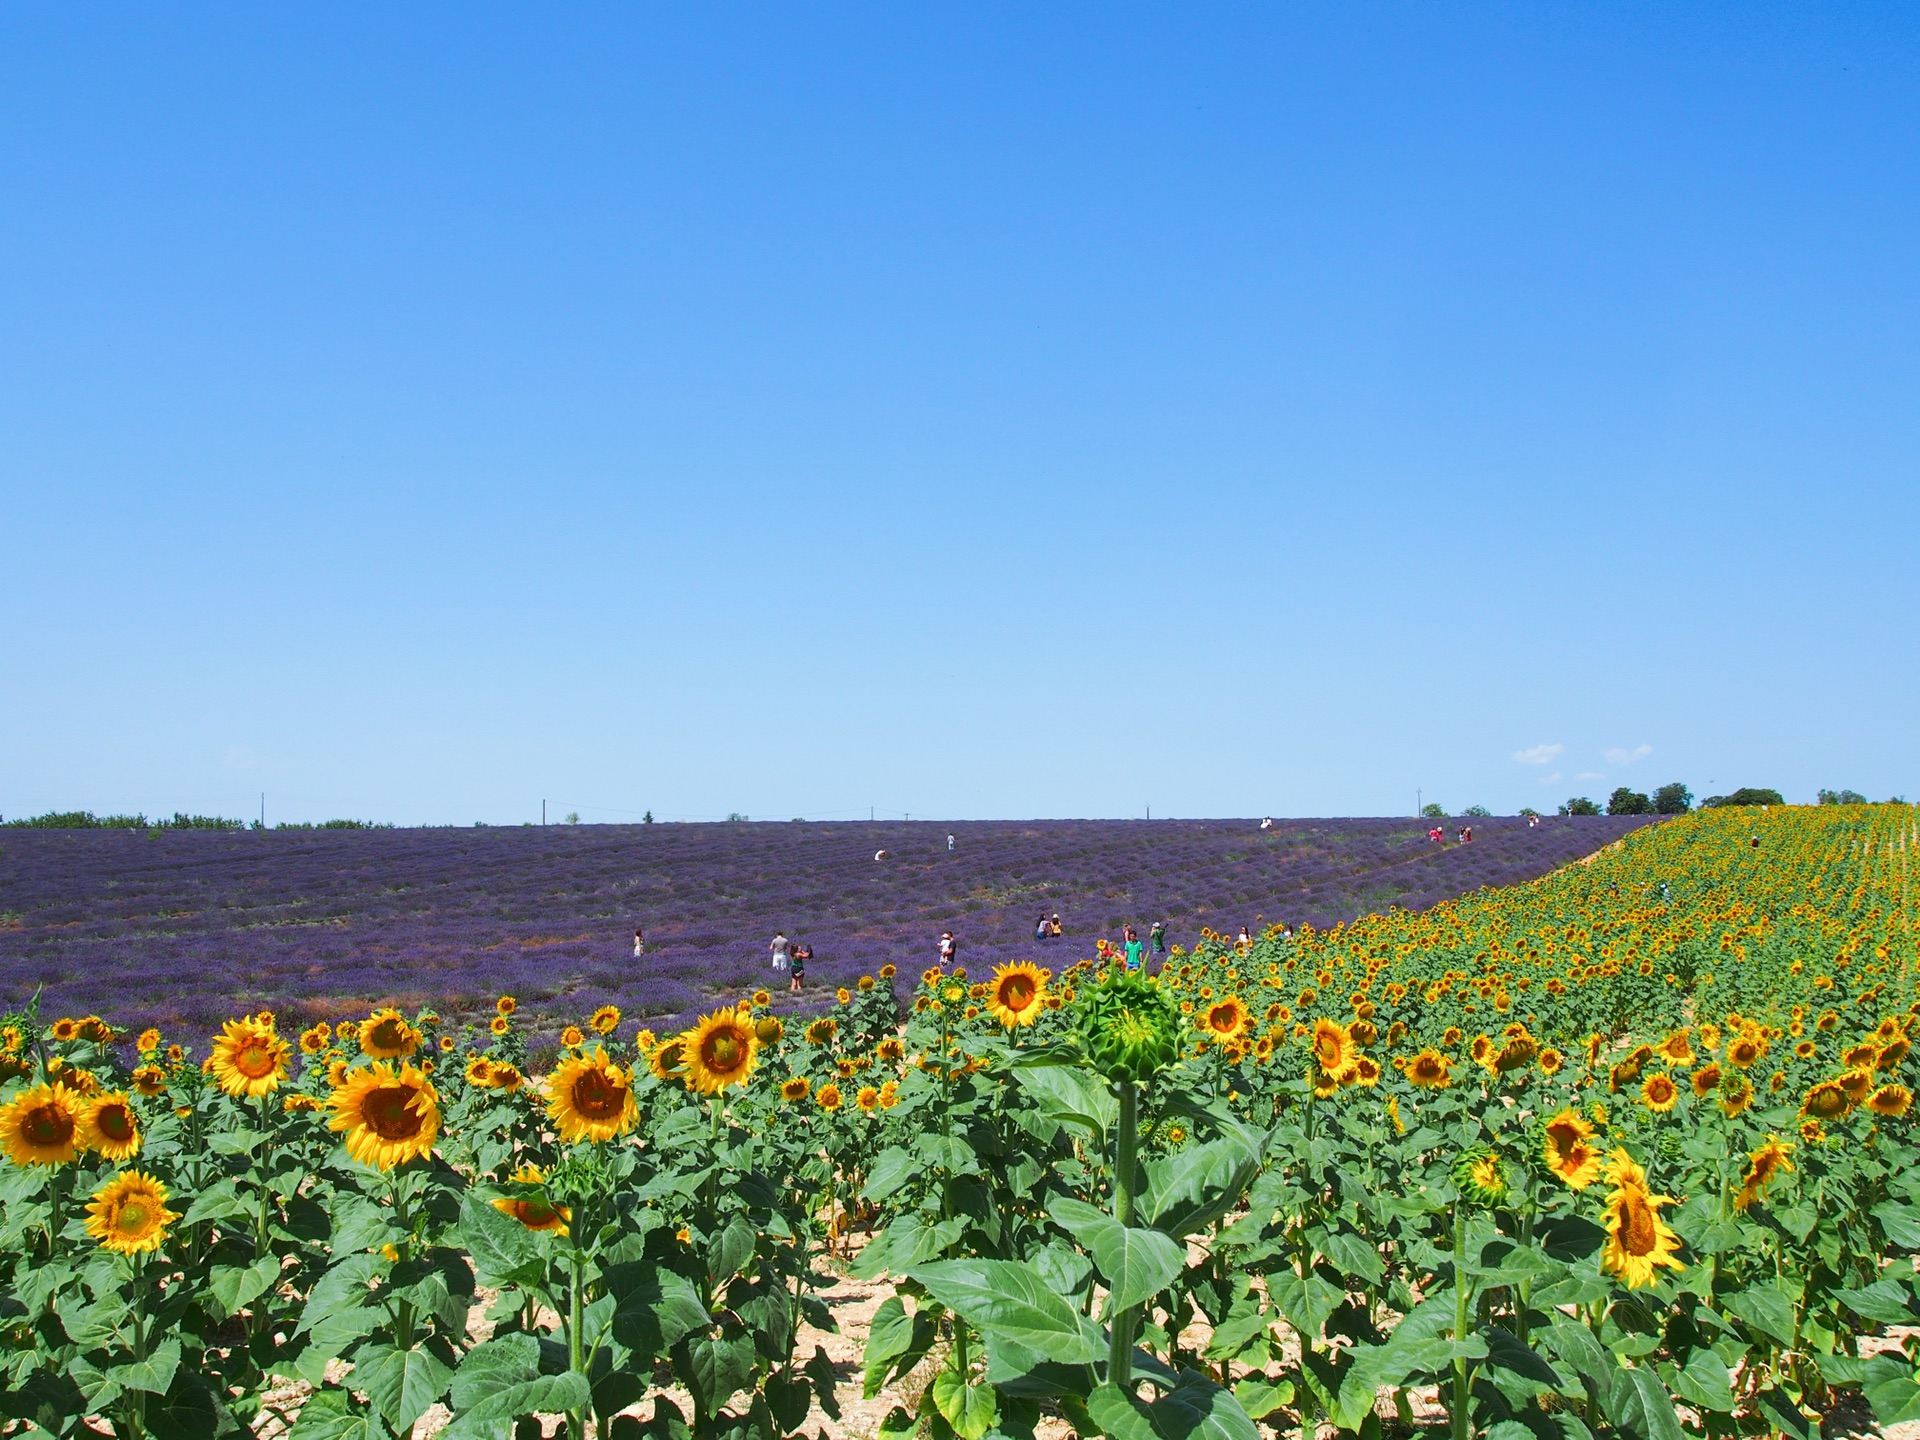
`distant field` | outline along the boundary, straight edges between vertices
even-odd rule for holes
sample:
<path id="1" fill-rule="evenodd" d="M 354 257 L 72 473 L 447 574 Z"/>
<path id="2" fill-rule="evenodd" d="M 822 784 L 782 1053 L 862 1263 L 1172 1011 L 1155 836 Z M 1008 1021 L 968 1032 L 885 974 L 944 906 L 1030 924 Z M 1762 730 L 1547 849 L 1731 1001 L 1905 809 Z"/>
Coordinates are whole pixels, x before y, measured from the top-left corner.
<path id="1" fill-rule="evenodd" d="M 16 1005 L 44 985 L 46 1013 L 100 1013 L 202 1028 L 238 1010 L 270 1003 L 291 1018 L 333 1017 L 380 1000 L 468 1011 L 509 990 L 537 1011 L 611 999 L 630 1014 L 671 1020 L 769 979 L 765 947 L 776 928 L 815 947 L 809 986 L 818 992 L 892 961 L 912 974 L 935 958 L 938 933 L 953 928 L 970 968 L 1027 955 L 1057 967 L 1090 952 L 1095 938 L 1161 918 L 1176 941 L 1190 945 L 1203 925 L 1225 931 L 1279 921 L 1324 926 L 1396 904 L 1417 909 L 1479 887 L 1526 881 L 1615 841 L 1644 820 L 1597 817 L 1475 821 L 1472 845 L 1430 844 L 1423 821 L 1403 820 L 1220 821 L 831 824 L 784 823 L 304 832 L 13 831 L 0 838 L 0 1001 Z M 1031 938 L 1039 911 L 1061 913 L 1067 937 L 1044 947 Z M 631 960 L 631 930 L 646 927 L 650 954 Z"/>

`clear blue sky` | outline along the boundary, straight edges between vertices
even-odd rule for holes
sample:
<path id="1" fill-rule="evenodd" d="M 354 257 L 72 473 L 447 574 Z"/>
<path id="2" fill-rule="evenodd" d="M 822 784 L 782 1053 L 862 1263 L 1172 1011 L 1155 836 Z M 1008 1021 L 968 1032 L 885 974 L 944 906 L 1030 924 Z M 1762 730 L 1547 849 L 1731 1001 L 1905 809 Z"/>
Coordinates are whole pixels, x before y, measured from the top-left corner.
<path id="1" fill-rule="evenodd" d="M 1627 784 L 1919 792 L 1915 542 L 1920 510 L 1920 12 L 1910 5 L 1381 6 L 191 6 L 188 13 L 11 6 L 0 33 L 0 811 L 180 809 L 298 818 L 519 822 L 549 800 L 588 819 L 913 813 L 935 816 L 1399 813 L 1424 798 L 1507 811 Z"/>

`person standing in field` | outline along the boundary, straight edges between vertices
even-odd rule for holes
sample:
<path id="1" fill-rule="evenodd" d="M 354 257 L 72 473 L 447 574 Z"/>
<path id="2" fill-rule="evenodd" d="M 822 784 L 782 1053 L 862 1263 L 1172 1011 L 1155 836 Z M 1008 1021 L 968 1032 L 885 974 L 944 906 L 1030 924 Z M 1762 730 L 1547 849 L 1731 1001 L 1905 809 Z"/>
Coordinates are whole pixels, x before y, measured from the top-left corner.
<path id="1" fill-rule="evenodd" d="M 942 932 L 939 943 L 939 954 L 940 962 L 943 967 L 951 966 L 957 958 L 957 943 L 951 930 Z"/>
<path id="2" fill-rule="evenodd" d="M 1236 941 L 1237 947 L 1244 951 L 1250 948 L 1253 942 L 1249 929 L 1243 924 L 1240 928 Z"/>
<path id="3" fill-rule="evenodd" d="M 799 994 L 802 989 L 807 961 L 811 959 L 812 953 L 810 944 L 802 943 L 791 950 L 789 993 Z"/>
<path id="4" fill-rule="evenodd" d="M 1034 937 L 1038 942 L 1043 942 L 1050 938 L 1051 932 L 1046 915 L 1042 913 L 1037 919 Z"/>
<path id="5" fill-rule="evenodd" d="M 788 938 L 781 932 L 776 934 L 769 946 L 772 956 L 772 967 L 777 974 L 789 971 L 791 948 Z"/>
<path id="6" fill-rule="evenodd" d="M 950 832 L 947 836 L 946 848 L 949 853 L 953 852 L 955 848 L 955 835 Z"/>
<path id="7" fill-rule="evenodd" d="M 1052 938 L 1060 938 L 1063 934 L 1063 924 L 1059 913 L 1055 912 L 1052 917 L 1050 924 L 1050 934 Z"/>
<path id="8" fill-rule="evenodd" d="M 638 959 L 644 955 L 644 933 L 640 927 L 636 927 L 633 934 L 633 958 Z"/>
<path id="9" fill-rule="evenodd" d="M 1127 924 L 1123 932 L 1125 961 L 1128 970 L 1136 970 L 1140 968 L 1144 952 L 1144 947 L 1138 936 L 1136 929 L 1132 924 Z"/>
<path id="10" fill-rule="evenodd" d="M 1165 956 L 1167 952 L 1166 932 L 1164 922 L 1156 920 L 1150 927 L 1149 940 L 1153 955 L 1158 956 Z"/>

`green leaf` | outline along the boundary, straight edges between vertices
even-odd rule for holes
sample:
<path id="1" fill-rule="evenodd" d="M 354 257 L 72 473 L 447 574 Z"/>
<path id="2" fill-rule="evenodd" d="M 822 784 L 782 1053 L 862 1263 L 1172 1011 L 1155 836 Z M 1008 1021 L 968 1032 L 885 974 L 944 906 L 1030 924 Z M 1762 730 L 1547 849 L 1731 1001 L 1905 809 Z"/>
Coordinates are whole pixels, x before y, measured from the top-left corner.
<path id="1" fill-rule="evenodd" d="M 1270 1275 L 1268 1281 L 1270 1295 L 1294 1330 L 1311 1339 L 1319 1337 L 1324 1323 L 1343 1297 L 1341 1293 L 1316 1273 L 1310 1273 L 1305 1279 L 1289 1271 Z"/>
<path id="2" fill-rule="evenodd" d="M 1572 1264 L 1598 1252 L 1606 1238 L 1606 1230 L 1583 1216 L 1567 1215 L 1548 1219 L 1541 1224 L 1535 1236 L 1546 1256 L 1563 1263 Z"/>
<path id="3" fill-rule="evenodd" d="M 752 1258 L 756 1248 L 756 1231 L 743 1215 L 735 1215 L 713 1241 L 709 1251 L 709 1271 L 717 1286 L 743 1270 Z"/>
<path id="4" fill-rule="evenodd" d="M 693 1283 L 673 1271 L 637 1263 L 613 1268 L 608 1277 L 609 1287 L 618 1302 L 610 1323 L 614 1338 L 634 1352 L 635 1364 L 644 1365 L 668 1350 L 682 1338 L 712 1322 Z"/>
<path id="5" fill-rule="evenodd" d="M 890 1373 L 903 1373 L 918 1364 L 931 1347 L 936 1335 L 936 1326 L 926 1308 L 910 1317 L 906 1314 L 901 1297 L 892 1296 L 880 1306 L 871 1323 L 864 1358 L 863 1394 L 866 1399 L 873 1399 L 885 1385 Z"/>
<path id="6" fill-rule="evenodd" d="M 537 1377 L 483 1397 L 472 1409 L 459 1414 L 440 1434 L 448 1440 L 506 1440 L 517 1416 L 564 1413 L 587 1408 L 592 1392 L 586 1377 L 573 1372 Z"/>
<path id="7" fill-rule="evenodd" d="M 1275 1382 L 1249 1377 L 1239 1382 L 1234 1388 L 1235 1397 L 1249 1418 L 1257 1421 L 1294 1401 L 1295 1389 L 1291 1381 L 1285 1380 Z"/>
<path id="8" fill-rule="evenodd" d="M 1762 1282 L 1724 1297 L 1722 1306 L 1744 1322 L 1784 1345 L 1791 1345 L 1794 1331 L 1794 1303 L 1773 1284 Z"/>
<path id="9" fill-rule="evenodd" d="M 1351 1288 L 1360 1289 L 1378 1282 L 1384 1273 L 1384 1266 L 1374 1246 L 1362 1237 L 1349 1231 L 1332 1231 L 1317 1229 L 1310 1234 L 1310 1242 L 1347 1277 L 1356 1277 L 1364 1283 Z"/>
<path id="10" fill-rule="evenodd" d="M 1154 1427 L 1165 1440 L 1259 1440 L 1259 1431 L 1231 1393 L 1195 1371 L 1182 1370 L 1175 1389 L 1165 1394 L 1150 1407 Z"/>
<path id="11" fill-rule="evenodd" d="M 1178 1242 L 1156 1230 L 1127 1227 L 1095 1207 L 1069 1197 L 1056 1197 L 1049 1207 L 1049 1215 L 1090 1251 L 1110 1290 L 1106 1311 L 1110 1315 L 1141 1302 L 1162 1291 L 1184 1268 L 1185 1250 Z"/>
<path id="12" fill-rule="evenodd" d="M 1001 1334 L 1048 1360 L 1066 1364 L 1087 1364 L 1104 1357 L 1106 1347 L 1102 1333 L 1060 1297 L 1054 1294 L 1031 1267 L 1013 1262 L 970 1259 L 934 1262 L 914 1268 L 908 1275 L 948 1308 L 981 1330 Z"/>
<path id="13" fill-rule="evenodd" d="M 1110 1087 L 1085 1070 L 1072 1066 L 1017 1067 L 1013 1072 L 1022 1089 L 1031 1095 L 1050 1119 L 1085 1130 L 1095 1145 L 1104 1147 L 1109 1131 L 1117 1121 L 1118 1101 Z"/>
<path id="14" fill-rule="evenodd" d="M 1235 1202 L 1249 1185 L 1258 1166 L 1259 1150 L 1240 1137 L 1231 1135 L 1151 1161 L 1147 1168 L 1148 1182 L 1143 1208 L 1150 1224 L 1180 1240 L 1209 1226 Z"/>
<path id="15" fill-rule="evenodd" d="M 145 1427 L 154 1440 L 210 1440 L 229 1427 L 235 1428 L 233 1417 L 226 1412 L 205 1379 L 189 1369 L 177 1371 L 172 1384 L 164 1396 L 148 1401 L 144 1411 Z"/>
<path id="16" fill-rule="evenodd" d="M 335 1195 L 332 1207 L 332 1230 L 330 1242 L 334 1254 L 339 1257 L 355 1251 L 373 1250 L 390 1241 L 399 1228 L 385 1211 L 363 1196 L 348 1193 Z"/>
<path id="17" fill-rule="evenodd" d="M 1874 1207 L 1871 1213 L 1879 1221 L 1888 1240 L 1893 1245 L 1908 1249 L 1920 1249 L 1920 1209 L 1890 1199 Z"/>
<path id="18" fill-rule="evenodd" d="M 250 1305 L 278 1282 L 282 1269 L 281 1258 L 275 1255 L 266 1255 L 247 1266 L 213 1266 L 208 1277 L 208 1290 L 224 1311 L 219 1318 L 229 1318 Z"/>
<path id="19" fill-rule="evenodd" d="M 935 1378 L 931 1389 L 935 1406 L 962 1440 L 980 1440 L 998 1422 L 999 1410 L 994 1389 L 990 1385 L 968 1383 L 967 1378 L 946 1367 Z"/>
<path id="20" fill-rule="evenodd" d="M 962 1236 L 967 1223 L 964 1218 L 956 1217 L 932 1223 L 922 1213 L 915 1212 L 898 1218 L 863 1249 L 851 1269 L 856 1279 L 872 1280 L 887 1272 L 903 1273 L 943 1252 Z"/>
<path id="21" fill-rule="evenodd" d="M 315 1330 L 321 1322 L 337 1312 L 364 1307 L 371 1296 L 370 1281 L 387 1267 L 381 1256 L 362 1252 L 353 1252 L 336 1259 L 331 1267 L 314 1284 L 302 1309 L 298 1329 L 304 1331 Z"/>
<path id="22" fill-rule="evenodd" d="M 899 1147 L 891 1147 L 881 1152 L 869 1169 L 866 1184 L 862 1192 L 863 1198 L 876 1203 L 886 1199 L 895 1193 L 910 1179 L 923 1171 L 920 1162 L 908 1151 Z"/>
<path id="23" fill-rule="evenodd" d="M 1608 1407 L 1613 1419 L 1621 1428 L 1647 1440 L 1685 1440 L 1669 1396 L 1656 1375 L 1645 1369 L 1619 1369 L 1615 1376 Z"/>
<path id="24" fill-rule="evenodd" d="M 1882 1427 L 1920 1419 L 1920 1384 L 1915 1384 L 1912 1368 L 1896 1353 L 1881 1352 L 1866 1360 L 1861 1390 Z"/>
<path id="25" fill-rule="evenodd" d="M 1089 1394 L 1086 1401 L 1087 1412 L 1103 1434 L 1113 1440 L 1161 1440 L 1152 1422 L 1147 1406 L 1111 1383 L 1102 1383 Z"/>
<path id="26" fill-rule="evenodd" d="M 1884 1275 L 1867 1287 L 1841 1291 L 1838 1297 L 1848 1308 L 1866 1319 L 1890 1324 L 1911 1325 L 1915 1319 L 1908 1289 L 1890 1275 Z"/>
<path id="27" fill-rule="evenodd" d="M 187 1225 L 219 1220 L 252 1213 L 248 1205 L 239 1196 L 232 1179 L 223 1179 L 201 1191 L 180 1222 Z"/>
<path id="28" fill-rule="evenodd" d="M 1563 1384 L 1561 1378 L 1548 1363 L 1509 1331 L 1497 1325 L 1488 1327 L 1480 1332 L 1488 1347 L 1488 1364 L 1499 1367 L 1558 1390 Z"/>
<path id="29" fill-rule="evenodd" d="M 751 1380 L 755 1357 L 755 1348 L 750 1335 L 699 1336 L 686 1344 L 687 1363 L 682 1374 L 690 1390 L 708 1414 L 718 1411 Z"/>
<path id="30" fill-rule="evenodd" d="M 327 1388 L 315 1391 L 303 1405 L 292 1430 L 290 1440 L 391 1440 L 390 1433 L 377 1412 L 372 1410 L 361 1411 L 355 1408 L 349 1396 L 342 1390 Z"/>
<path id="31" fill-rule="evenodd" d="M 533 1233 L 470 1191 L 463 1199 L 460 1214 L 459 1237 L 467 1251 L 478 1283 L 494 1288 L 538 1284 L 544 1277 L 544 1267 Z"/>
<path id="32" fill-rule="evenodd" d="M 482 1343 L 464 1355 L 452 1380 L 452 1404 L 455 1411 L 465 1411 L 478 1405 L 489 1394 L 532 1378 L 539 1372 L 540 1348 L 535 1336 L 521 1332 L 513 1332 Z"/>
<path id="33" fill-rule="evenodd" d="M 104 1373 L 123 1390 L 143 1392 L 149 1394 L 164 1394 L 170 1388 L 181 1357 L 181 1344 L 177 1338 L 168 1338 L 156 1347 L 146 1359 L 115 1365 Z"/>
<path id="34" fill-rule="evenodd" d="M 1709 1348 L 1701 1347 L 1692 1353 L 1684 1368 L 1675 1369 L 1673 1389 L 1681 1398 L 1703 1409 L 1730 1414 L 1734 1408 L 1731 1375 L 1722 1358 Z"/>
<path id="35" fill-rule="evenodd" d="M 355 1353 L 352 1375 L 353 1388 L 364 1391 L 397 1433 L 406 1434 L 417 1420 L 442 1397 L 454 1370 L 422 1345 L 403 1350 L 389 1345 L 367 1345 Z"/>

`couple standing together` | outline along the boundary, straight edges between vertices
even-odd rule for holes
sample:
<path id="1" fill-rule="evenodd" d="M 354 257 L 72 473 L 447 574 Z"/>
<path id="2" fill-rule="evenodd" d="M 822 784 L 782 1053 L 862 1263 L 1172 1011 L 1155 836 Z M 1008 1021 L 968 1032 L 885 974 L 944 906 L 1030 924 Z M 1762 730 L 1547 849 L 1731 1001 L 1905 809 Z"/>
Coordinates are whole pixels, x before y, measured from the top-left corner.
<path id="1" fill-rule="evenodd" d="M 806 964 L 814 955 L 809 944 L 791 942 L 782 932 L 776 934 L 769 946 L 772 956 L 772 967 L 776 974 L 786 974 L 789 978 L 789 993 L 800 993 L 803 984 Z"/>

